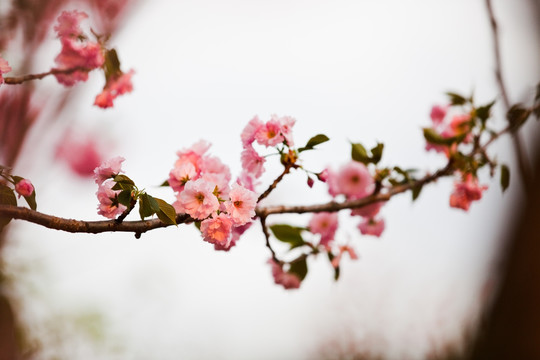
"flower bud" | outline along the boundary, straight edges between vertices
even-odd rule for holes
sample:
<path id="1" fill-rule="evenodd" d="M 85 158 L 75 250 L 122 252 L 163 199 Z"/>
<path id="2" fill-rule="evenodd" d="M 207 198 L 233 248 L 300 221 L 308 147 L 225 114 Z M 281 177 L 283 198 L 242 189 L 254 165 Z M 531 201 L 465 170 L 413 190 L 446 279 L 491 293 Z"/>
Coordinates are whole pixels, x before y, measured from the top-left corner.
<path id="1" fill-rule="evenodd" d="M 27 197 L 31 195 L 34 191 L 34 187 L 32 183 L 27 179 L 23 179 L 16 183 L 15 188 L 16 192 L 21 196 Z"/>

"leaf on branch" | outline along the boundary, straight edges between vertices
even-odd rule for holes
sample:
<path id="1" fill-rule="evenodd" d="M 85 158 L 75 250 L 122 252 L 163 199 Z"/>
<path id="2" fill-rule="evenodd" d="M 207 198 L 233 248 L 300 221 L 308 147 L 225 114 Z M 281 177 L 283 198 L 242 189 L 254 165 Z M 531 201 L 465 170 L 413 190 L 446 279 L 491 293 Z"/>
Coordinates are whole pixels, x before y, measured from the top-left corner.
<path id="1" fill-rule="evenodd" d="M 501 164 L 501 173 L 500 182 L 502 189 L 503 193 L 507 189 L 510 183 L 510 171 L 508 167 L 508 166 L 503 164 L 502 166 Z"/>
<path id="2" fill-rule="evenodd" d="M 166 224 L 175 225 L 177 225 L 176 220 L 176 211 L 173 206 L 169 204 L 165 201 L 161 199 L 157 198 L 153 198 L 157 203 L 159 207 L 159 211 L 156 213 L 159 219 Z"/>
<path id="3" fill-rule="evenodd" d="M 17 202 L 16 197 L 13 190 L 10 187 L 0 184 L 0 204 L 6 205 L 17 206 Z M 0 219 L 0 231 L 2 231 L 5 226 L 10 222 L 12 218 L 1 214 Z"/>
<path id="4" fill-rule="evenodd" d="M 159 186 L 163 187 L 170 186 L 169 182 L 170 181 L 166 180 Z"/>
<path id="5" fill-rule="evenodd" d="M 160 211 L 160 209 L 159 205 L 155 199 L 151 196 L 145 193 L 144 193 L 139 196 L 139 213 L 143 221 L 145 217 L 153 216 L 152 215 Z"/>
<path id="6" fill-rule="evenodd" d="M 113 178 L 115 182 L 123 184 L 133 185 L 134 186 L 135 184 L 130 178 L 125 175 L 121 174 L 118 174 Z"/>
<path id="7" fill-rule="evenodd" d="M 422 190 L 423 186 L 416 186 L 412 188 L 412 200 L 415 201 L 419 196 Z"/>
<path id="8" fill-rule="evenodd" d="M 365 165 L 369 164 L 371 159 L 363 145 L 359 143 L 351 143 L 351 156 L 353 160 L 364 163 Z"/>
<path id="9" fill-rule="evenodd" d="M 377 143 L 377 145 L 373 148 L 371 150 L 372 155 L 371 158 L 371 163 L 372 161 L 375 165 L 376 164 L 381 160 L 383 152 L 384 146 L 384 144 L 382 143 Z"/>
<path id="10" fill-rule="evenodd" d="M 492 102 L 488 103 L 488 104 L 477 108 L 476 111 L 476 116 L 480 119 L 482 123 L 485 123 L 490 116 L 492 107 L 495 103 L 497 101 L 493 100 Z"/>
<path id="11" fill-rule="evenodd" d="M 315 149 L 314 148 L 315 146 L 325 142 L 329 141 L 329 139 L 326 135 L 322 134 L 318 134 L 309 139 L 309 140 L 305 146 L 298 149 L 298 152 Z"/>
<path id="12" fill-rule="evenodd" d="M 130 207 L 132 198 L 131 195 L 131 190 L 122 190 L 118 195 L 118 202 L 121 204 L 127 206 L 125 207 Z"/>
<path id="13" fill-rule="evenodd" d="M 532 110 L 527 109 L 521 104 L 514 104 L 508 111 L 506 116 L 513 130 L 515 131 L 524 124 L 530 115 Z"/>
<path id="14" fill-rule="evenodd" d="M 283 242 L 290 244 L 290 249 L 296 248 L 304 245 L 305 243 L 301 235 L 301 233 L 304 229 L 300 227 L 295 227 L 285 224 L 277 224 L 269 227 L 272 232 L 277 239 Z"/>
<path id="15" fill-rule="evenodd" d="M 339 278 L 340 274 L 340 269 L 339 265 L 336 267 L 334 267 L 334 279 L 336 282 Z M 334 253 L 328 252 L 328 258 L 331 264 L 332 264 L 332 262 L 335 257 Z"/>
<path id="16" fill-rule="evenodd" d="M 443 145 L 451 145 L 454 143 L 460 143 L 465 138 L 467 134 L 461 134 L 453 137 L 445 138 L 438 134 L 434 129 L 430 128 L 423 128 L 423 132 L 425 140 L 428 142 L 432 144 Z"/>
<path id="17" fill-rule="evenodd" d="M 305 256 L 301 256 L 301 257 L 295 260 L 290 263 L 290 267 L 288 272 L 297 275 L 301 282 L 305 278 L 308 272 L 307 262 Z"/>
<path id="18" fill-rule="evenodd" d="M 464 97 L 456 93 L 451 92 L 447 92 L 446 94 L 449 98 L 451 104 L 454 105 L 462 105 L 466 103 L 467 101 L 468 100 Z"/>

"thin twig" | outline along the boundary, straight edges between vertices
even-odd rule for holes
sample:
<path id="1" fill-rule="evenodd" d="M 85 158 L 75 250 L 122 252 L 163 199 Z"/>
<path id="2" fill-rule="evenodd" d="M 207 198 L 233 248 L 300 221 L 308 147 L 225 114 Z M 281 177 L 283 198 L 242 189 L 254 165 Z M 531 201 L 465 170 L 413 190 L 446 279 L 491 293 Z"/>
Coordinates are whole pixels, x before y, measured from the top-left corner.
<path id="1" fill-rule="evenodd" d="M 265 198 L 275 189 L 277 185 L 283 178 L 286 174 L 290 172 L 290 170 L 293 166 L 293 164 L 289 163 L 288 162 L 283 171 L 273 182 L 264 193 L 261 194 L 258 199 L 257 202 L 258 203 Z"/>
<path id="2" fill-rule="evenodd" d="M 494 13 L 491 0 L 486 0 L 486 4 L 492 31 L 494 44 L 495 70 L 495 74 L 498 86 L 506 112 L 511 108 L 510 102 L 502 74 L 502 66 L 500 48 L 500 42 L 497 22 Z M 514 132 L 512 138 L 514 149 L 515 149 L 518 166 L 525 189 L 528 194 L 533 189 L 532 177 L 532 173 L 528 159 L 524 148 L 522 139 L 519 132 Z"/>
<path id="3" fill-rule="evenodd" d="M 82 67 L 74 67 L 76 68 L 64 69 L 51 69 L 50 71 L 36 74 L 29 74 L 20 76 L 12 77 L 4 77 L 4 83 L 10 85 L 14 85 L 21 84 L 25 82 L 35 80 L 39 80 L 44 78 L 50 75 L 63 74 L 70 74 L 77 71 L 89 72 L 94 69 Z"/>
<path id="4" fill-rule="evenodd" d="M 266 242 L 266 246 L 270 251 L 272 255 L 272 259 L 274 260 L 276 264 L 279 264 L 280 262 L 277 258 L 276 254 L 272 247 L 270 243 L 270 237 L 267 226 L 266 225 L 266 216 L 260 216 L 260 219 L 261 225 Z"/>

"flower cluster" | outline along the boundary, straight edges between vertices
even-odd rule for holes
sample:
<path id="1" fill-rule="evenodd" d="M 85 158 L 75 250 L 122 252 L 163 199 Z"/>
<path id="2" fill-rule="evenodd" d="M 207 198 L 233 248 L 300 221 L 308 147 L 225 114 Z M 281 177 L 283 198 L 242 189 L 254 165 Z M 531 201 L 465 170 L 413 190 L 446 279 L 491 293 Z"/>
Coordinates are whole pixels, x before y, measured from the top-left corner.
<path id="1" fill-rule="evenodd" d="M 55 75 L 59 83 L 68 86 L 73 86 L 76 82 L 88 80 L 88 72 L 103 65 L 105 61 L 104 53 L 102 47 L 98 42 L 90 41 L 80 27 L 80 22 L 89 17 L 86 13 L 75 10 L 71 11 L 63 11 L 57 20 L 57 24 L 54 28 L 62 45 L 62 49 L 59 55 L 54 59 L 58 66 L 57 70 L 74 70 L 67 73 L 56 73 Z"/>
<path id="2" fill-rule="evenodd" d="M 255 192 L 235 181 L 230 187 L 231 175 L 229 168 L 216 157 L 207 154 L 210 144 L 201 140 L 190 147 L 177 152 L 178 158 L 169 174 L 168 183 L 176 193 L 176 200 L 173 205 L 177 213 L 187 213 L 193 218 L 200 221 L 200 227 L 204 240 L 213 244 L 216 250 L 228 250 L 235 245 L 240 236 L 250 225 L 255 214 L 254 210 L 257 202 L 257 196 Z"/>
<path id="3" fill-rule="evenodd" d="M 122 172 L 122 168 L 121 167 L 122 163 L 125 159 L 121 157 L 116 157 L 106 161 L 94 170 L 94 178 L 97 185 L 98 183 L 98 190 L 96 193 L 99 203 L 98 208 L 98 214 L 111 219 L 115 218 L 126 210 L 126 206 L 120 203 L 117 196 L 120 194 L 120 190 L 113 190 L 113 188 L 117 183 L 112 179 Z"/>
<path id="4" fill-rule="evenodd" d="M 478 184 L 478 179 L 471 174 L 465 174 L 459 181 L 455 182 L 454 187 L 454 191 L 450 197 L 450 206 L 455 208 L 459 208 L 468 211 L 469 208 L 472 201 L 476 201 L 481 199 L 483 191 L 487 189 L 487 186 Z"/>
<path id="5" fill-rule="evenodd" d="M 253 145 L 255 142 L 266 147 L 273 147 L 282 144 L 292 148 L 294 145 L 292 134 L 292 128 L 297 120 L 288 116 L 279 117 L 276 115 L 272 115 L 270 120 L 266 122 L 261 121 L 257 116 L 250 120 L 241 133 L 241 138 L 243 149 L 241 157 L 243 172 L 242 178 L 257 179 L 265 172 L 264 166 L 265 160 L 255 149 Z"/>
<path id="6" fill-rule="evenodd" d="M 325 180 L 328 185 L 328 192 L 334 197 L 344 195 L 347 200 L 356 200 L 361 199 L 373 193 L 375 189 L 375 182 L 368 169 L 362 162 L 352 160 L 344 165 L 337 171 L 327 168 L 320 174 L 319 179 Z M 351 210 L 351 216 L 359 216 L 363 218 L 362 222 L 358 226 L 361 233 L 367 235 L 371 235 L 379 237 L 382 233 L 385 225 L 384 220 L 376 217 L 384 203 L 378 202 L 361 208 Z M 328 234 L 324 235 L 320 231 L 316 231 L 321 234 L 321 241 L 325 245 L 333 239 L 333 232 L 330 237 Z M 311 222 L 316 223 L 323 219 L 322 215 L 317 214 L 312 218 Z M 315 225 L 310 224 L 310 229 L 316 228 Z M 337 229 L 337 216 L 335 219 L 336 224 L 334 225 Z"/>
<path id="7" fill-rule="evenodd" d="M 445 139 L 449 142 L 445 144 L 436 144 L 428 141 L 426 145 L 426 150 L 433 150 L 437 152 L 443 153 L 448 157 L 457 150 L 457 143 L 470 143 L 472 139 L 471 131 L 473 126 L 473 124 L 470 113 L 464 113 L 461 111 L 457 112 L 449 111 L 455 109 L 448 105 L 436 105 L 432 107 L 430 115 L 432 123 L 431 131 L 432 129 L 440 138 Z M 449 141 L 454 139 L 457 141 Z"/>

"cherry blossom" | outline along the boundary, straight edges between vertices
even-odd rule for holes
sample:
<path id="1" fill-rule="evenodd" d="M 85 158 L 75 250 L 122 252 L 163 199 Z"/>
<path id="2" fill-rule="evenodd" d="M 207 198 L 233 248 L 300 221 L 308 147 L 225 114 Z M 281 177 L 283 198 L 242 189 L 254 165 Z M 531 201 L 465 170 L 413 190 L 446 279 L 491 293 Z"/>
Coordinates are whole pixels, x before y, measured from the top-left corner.
<path id="1" fill-rule="evenodd" d="M 272 273 L 275 283 L 281 285 L 286 289 L 296 289 L 300 287 L 301 281 L 295 274 L 291 273 L 285 272 L 282 267 L 278 264 L 271 258 L 268 262 L 272 268 Z"/>
<path id="2" fill-rule="evenodd" d="M 9 72 L 13 69 L 11 67 L 5 59 L 4 60 L 0 54 L 0 85 L 4 83 L 3 73 L 4 74 Z"/>
<path id="3" fill-rule="evenodd" d="M 21 196 L 26 197 L 31 196 L 34 191 L 34 187 L 30 180 L 26 179 L 22 179 L 16 183 L 15 186 L 15 191 L 19 194 L 19 198 Z"/>
<path id="4" fill-rule="evenodd" d="M 122 163 L 126 160 L 122 157 L 118 156 L 111 159 L 105 161 L 98 167 L 94 171 L 94 177 L 95 181 L 98 185 L 103 183 L 104 181 L 117 175 L 122 172 L 122 167 L 121 169 Z"/>
<path id="5" fill-rule="evenodd" d="M 281 122 L 277 119 L 272 119 L 267 122 L 256 131 L 255 138 L 258 143 L 267 147 L 274 146 L 278 144 L 283 142 L 285 139 L 281 133 Z"/>
<path id="6" fill-rule="evenodd" d="M 214 213 L 211 218 L 209 218 L 201 222 L 200 230 L 201 230 L 204 240 L 210 243 L 215 244 L 220 246 L 218 247 L 228 248 L 230 244 L 232 236 L 232 226 L 233 224 L 231 220 L 227 215 L 222 213 L 218 215 Z"/>
<path id="7" fill-rule="evenodd" d="M 339 267 L 340 262 L 344 253 L 348 253 L 351 260 L 355 260 L 359 259 L 355 251 L 351 246 L 347 245 L 343 245 L 339 246 L 339 254 L 335 255 L 331 262 L 332 266 L 335 268 Z"/>
<path id="8" fill-rule="evenodd" d="M 480 200 L 482 196 L 482 192 L 488 188 L 487 186 L 478 184 L 478 180 L 470 174 L 467 174 L 464 180 L 454 184 L 454 191 L 450 197 L 450 206 L 455 208 L 459 208 L 468 211 L 469 208 L 472 201 Z"/>
<path id="9" fill-rule="evenodd" d="M 328 247 L 330 242 L 334 241 L 334 237 L 338 227 L 338 213 L 320 212 L 313 215 L 308 225 L 309 231 L 315 234 L 321 234 L 320 245 Z"/>
<path id="10" fill-rule="evenodd" d="M 350 162 L 341 167 L 335 178 L 335 183 L 333 179 L 328 181 L 329 187 L 334 186 L 335 188 L 331 191 L 343 194 L 347 197 L 360 198 L 370 194 L 374 188 L 374 181 L 367 168 L 364 164 L 356 161 L 350 161 Z"/>
<path id="11" fill-rule="evenodd" d="M 242 168 L 248 173 L 252 174 L 255 178 L 259 178 L 263 174 L 265 170 L 264 168 L 265 158 L 259 155 L 251 145 L 248 146 L 242 151 L 241 156 Z"/>
<path id="12" fill-rule="evenodd" d="M 384 219 L 366 218 L 358 225 L 358 228 L 362 234 L 367 235 L 372 235 L 377 237 L 381 237 L 380 236 L 384 230 L 385 226 L 385 222 Z"/>
<path id="13" fill-rule="evenodd" d="M 187 182 L 184 189 L 180 194 L 178 198 L 180 208 L 193 218 L 202 220 L 209 216 L 219 208 L 219 202 L 216 196 L 213 194 L 214 188 L 210 183 L 202 179 L 199 179 Z"/>
<path id="14" fill-rule="evenodd" d="M 102 108 L 108 108 L 113 106 L 113 101 L 119 96 L 132 91 L 133 87 L 131 80 L 135 70 L 131 70 L 127 73 L 122 73 L 118 76 L 112 77 L 112 79 L 107 81 L 107 82 L 101 93 L 97 95 L 95 100 L 94 105 L 98 106 Z"/>
<path id="15" fill-rule="evenodd" d="M 243 147 L 245 148 L 253 143 L 255 140 L 256 135 L 260 128 L 264 127 L 264 123 L 256 116 L 250 120 L 243 130 L 241 134 L 241 139 Z"/>
<path id="16" fill-rule="evenodd" d="M 116 183 L 112 180 L 108 180 L 99 185 L 98 190 L 96 193 L 99 202 L 98 209 L 98 214 L 108 218 L 113 219 L 117 216 L 121 214 L 126 210 L 126 206 L 118 203 L 117 195 L 118 195 L 120 191 L 111 190 Z"/>
<path id="17" fill-rule="evenodd" d="M 243 225 L 251 221 L 251 218 L 255 216 L 255 207 L 257 203 L 257 195 L 253 192 L 236 183 L 232 185 L 229 195 L 230 200 L 225 203 L 226 209 L 235 225 Z"/>
<path id="18" fill-rule="evenodd" d="M 173 190 L 177 192 L 181 192 L 184 188 L 185 184 L 190 180 L 196 179 L 198 175 L 195 167 L 191 162 L 187 162 L 179 165 L 174 168 L 170 171 L 168 180 L 169 184 Z"/>
<path id="19" fill-rule="evenodd" d="M 95 175 L 94 170 L 102 163 L 102 155 L 95 141 L 92 137 L 80 138 L 68 131 L 62 138 L 56 149 L 55 157 L 59 160 L 65 161 L 71 170 L 76 174 L 82 177 L 87 177 Z"/>
<path id="20" fill-rule="evenodd" d="M 80 27 L 80 22 L 89 17 L 85 12 L 74 10 L 72 11 L 64 11 L 59 15 L 57 19 L 57 23 L 54 27 L 55 32 L 56 30 L 58 38 L 77 38 L 83 36 L 83 32 Z"/>

